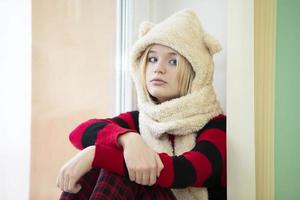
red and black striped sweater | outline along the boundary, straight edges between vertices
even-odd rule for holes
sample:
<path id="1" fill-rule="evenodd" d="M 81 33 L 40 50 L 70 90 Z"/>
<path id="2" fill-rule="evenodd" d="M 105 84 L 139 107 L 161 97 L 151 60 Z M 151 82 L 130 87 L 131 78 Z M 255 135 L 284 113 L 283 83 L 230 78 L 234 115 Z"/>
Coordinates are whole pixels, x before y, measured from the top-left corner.
<path id="1" fill-rule="evenodd" d="M 184 188 L 189 186 L 198 187 L 207 187 L 209 195 L 209 199 L 226 199 L 226 117 L 223 115 L 219 115 L 208 122 L 202 129 L 197 132 L 196 143 L 195 147 L 190 151 L 186 152 L 179 156 L 170 156 L 165 153 L 158 153 L 163 163 L 164 167 L 160 175 L 157 180 L 156 184 L 163 187 L 172 188 Z M 124 176 L 128 176 L 126 166 L 124 161 L 122 148 L 118 143 L 118 137 L 123 134 L 129 132 L 135 132 L 139 133 L 138 111 L 121 113 L 119 116 L 109 119 L 92 119 L 82 123 L 71 132 L 69 137 L 71 142 L 76 148 L 81 149 L 92 145 L 96 145 L 96 149 L 93 164 L 93 168 L 102 168 Z M 169 136 L 170 140 L 172 140 L 172 136 Z"/>

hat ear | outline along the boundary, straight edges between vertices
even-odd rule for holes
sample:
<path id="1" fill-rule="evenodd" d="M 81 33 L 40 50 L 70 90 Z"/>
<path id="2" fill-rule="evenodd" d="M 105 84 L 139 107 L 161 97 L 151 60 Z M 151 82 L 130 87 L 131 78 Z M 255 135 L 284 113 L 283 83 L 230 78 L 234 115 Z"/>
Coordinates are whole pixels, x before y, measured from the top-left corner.
<path id="1" fill-rule="evenodd" d="M 220 44 L 214 37 L 207 33 L 204 33 L 203 40 L 207 48 L 208 48 L 209 52 L 212 56 L 216 53 L 220 51 L 222 48 Z"/>
<path id="2" fill-rule="evenodd" d="M 139 28 L 139 38 L 143 37 L 143 36 L 151 30 L 155 25 L 155 24 L 149 21 L 146 21 L 142 22 Z"/>

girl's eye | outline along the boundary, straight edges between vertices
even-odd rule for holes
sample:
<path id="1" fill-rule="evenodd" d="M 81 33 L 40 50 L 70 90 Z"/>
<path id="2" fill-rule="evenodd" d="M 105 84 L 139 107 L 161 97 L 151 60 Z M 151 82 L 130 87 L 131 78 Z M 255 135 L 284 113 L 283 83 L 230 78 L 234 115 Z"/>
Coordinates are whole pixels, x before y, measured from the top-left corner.
<path id="1" fill-rule="evenodd" d="M 170 64 L 176 66 L 177 64 L 177 60 L 175 59 L 173 59 L 169 61 Z"/>
<path id="2" fill-rule="evenodd" d="M 149 57 L 148 60 L 148 62 L 153 63 L 157 61 L 157 58 L 153 57 Z"/>

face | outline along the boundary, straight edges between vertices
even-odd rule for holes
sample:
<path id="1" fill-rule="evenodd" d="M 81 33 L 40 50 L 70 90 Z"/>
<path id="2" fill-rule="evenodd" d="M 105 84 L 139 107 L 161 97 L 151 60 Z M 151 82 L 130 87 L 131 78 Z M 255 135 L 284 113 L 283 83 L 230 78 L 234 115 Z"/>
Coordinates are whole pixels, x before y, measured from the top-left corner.
<path id="1" fill-rule="evenodd" d="M 178 81 L 178 73 L 176 68 L 177 64 L 177 59 L 178 55 L 177 52 L 170 48 L 162 45 L 155 44 L 150 49 L 147 57 L 146 70 L 146 86 L 149 93 L 158 100 L 159 103 L 175 98 L 179 97 L 180 93 L 180 89 Z"/>

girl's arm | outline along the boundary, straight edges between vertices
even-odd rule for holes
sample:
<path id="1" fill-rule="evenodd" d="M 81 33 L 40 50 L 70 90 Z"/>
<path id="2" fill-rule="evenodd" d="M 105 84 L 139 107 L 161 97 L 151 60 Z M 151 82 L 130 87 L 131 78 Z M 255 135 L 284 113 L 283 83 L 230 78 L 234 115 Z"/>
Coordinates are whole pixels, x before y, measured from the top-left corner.
<path id="1" fill-rule="evenodd" d="M 170 156 L 164 153 L 160 153 L 159 155 L 164 167 L 159 176 L 155 184 L 169 188 L 184 188 L 189 186 L 200 187 L 226 186 L 226 118 L 222 116 L 217 118 L 216 118 L 209 123 L 198 134 L 195 147 L 190 151 L 178 156 Z M 128 176 L 128 174 L 124 160 L 122 149 L 112 147 L 100 144 L 97 144 L 94 159 L 92 165 L 94 167 L 100 167 L 119 174 L 122 175 Z"/>
<path id="2" fill-rule="evenodd" d="M 119 136 L 125 133 L 130 132 L 139 132 L 138 123 L 138 111 L 122 113 L 116 117 L 109 119 L 91 119 L 82 123 L 78 126 L 70 133 L 69 138 L 71 142 L 76 148 L 81 150 L 89 146 L 96 144 L 102 144 L 110 146 L 119 146 L 117 140 Z"/>

